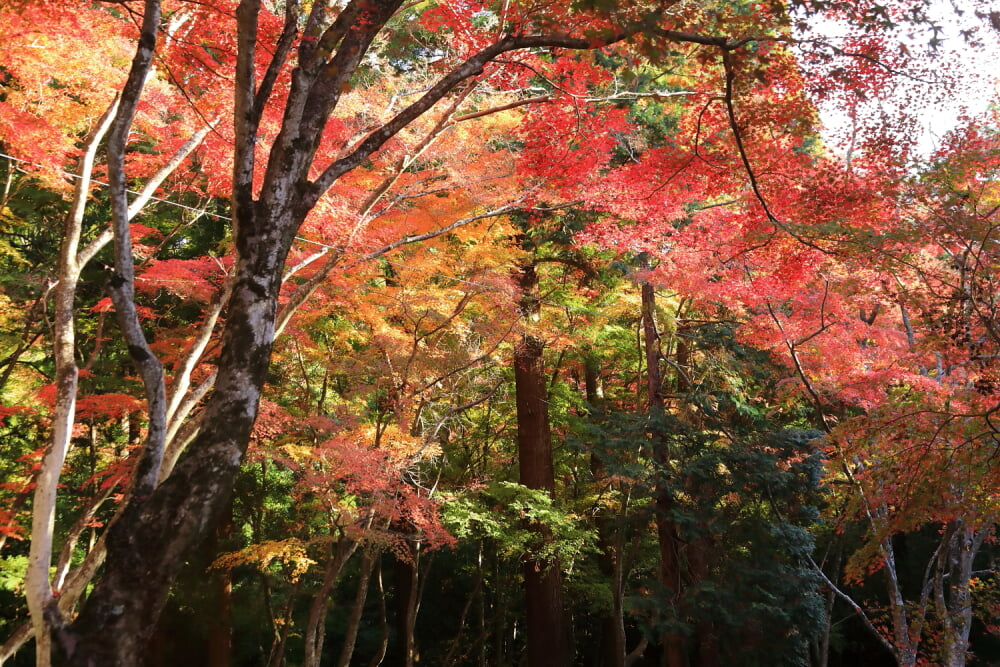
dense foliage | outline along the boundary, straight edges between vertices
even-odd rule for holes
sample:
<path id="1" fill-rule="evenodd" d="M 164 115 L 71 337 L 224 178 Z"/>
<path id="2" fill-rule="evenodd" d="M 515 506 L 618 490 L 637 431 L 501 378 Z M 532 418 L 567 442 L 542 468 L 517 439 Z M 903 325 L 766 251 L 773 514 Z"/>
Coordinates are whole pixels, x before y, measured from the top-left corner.
<path id="1" fill-rule="evenodd" d="M 1000 592 L 994 539 L 1000 483 L 1000 251 L 1000 118 L 996 106 L 969 109 L 929 147 L 920 112 L 982 90 L 973 61 L 997 51 L 1000 17 L 984 3 L 860 2 L 685 0 L 638 2 L 165 1 L 20 0 L 0 4 L 0 635 L 8 665 L 613 665 L 959 665 L 1000 660 Z"/>

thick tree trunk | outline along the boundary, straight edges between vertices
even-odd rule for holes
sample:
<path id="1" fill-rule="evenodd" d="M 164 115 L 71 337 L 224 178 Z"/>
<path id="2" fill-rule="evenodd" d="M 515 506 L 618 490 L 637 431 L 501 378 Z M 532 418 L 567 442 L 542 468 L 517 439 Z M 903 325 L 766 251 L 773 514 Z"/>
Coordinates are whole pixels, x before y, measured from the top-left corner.
<path id="1" fill-rule="evenodd" d="M 548 410 L 547 382 L 543 362 L 544 342 L 526 332 L 514 352 L 516 407 L 518 426 L 518 452 L 520 483 L 529 488 L 554 493 L 555 484 Z M 569 664 L 571 657 L 563 619 L 561 574 L 558 562 L 549 562 L 526 553 L 523 567 L 526 608 L 527 659 L 529 667 L 546 667 Z M 538 307 L 538 280 L 534 264 L 524 267 L 519 279 L 522 292 L 522 312 L 528 321 L 536 319 Z"/>
<path id="2" fill-rule="evenodd" d="M 214 595 L 210 603 L 214 605 L 214 612 L 209 624 L 208 649 L 206 659 L 207 667 L 229 667 L 232 661 L 232 574 L 229 569 L 211 572 L 211 580 Z M 232 535 L 233 525 L 233 507 L 231 502 L 223 514 L 222 520 L 216 531 L 217 541 L 225 544 Z M 218 543 L 213 552 L 218 553 Z"/>
<path id="3" fill-rule="evenodd" d="M 662 433 L 665 405 L 660 367 L 661 347 L 655 319 L 655 294 L 653 286 L 648 282 L 642 282 L 641 289 L 643 337 L 647 369 L 647 398 L 649 415 L 652 423 L 651 434 L 652 457 L 656 467 L 655 503 L 656 525 L 660 556 L 659 581 L 672 596 L 667 603 L 677 610 L 683 587 L 680 553 L 680 540 L 673 517 L 674 500 L 669 478 L 671 456 Z M 663 650 L 662 667 L 685 667 L 687 663 L 684 637 L 675 633 L 665 633 L 661 640 Z"/>
<path id="4" fill-rule="evenodd" d="M 418 605 L 419 549 L 416 545 L 410 543 L 408 557 L 404 558 L 396 557 L 394 564 L 394 578 L 396 594 L 396 632 L 402 658 L 400 664 L 406 667 L 413 667 L 415 662 L 416 648 L 415 625 Z"/>
<path id="5" fill-rule="evenodd" d="M 622 559 L 622 547 L 620 533 L 614 529 L 616 517 L 606 507 L 601 509 L 595 520 L 598 537 L 598 568 L 611 589 L 611 608 L 601 618 L 600 666 L 605 667 L 624 667 L 626 655 L 626 638 L 624 624 L 623 600 L 624 590 Z M 589 356 L 584 361 L 586 401 L 600 415 L 603 401 L 600 389 L 599 369 L 595 360 Z M 606 486 L 606 465 L 596 452 L 591 452 L 590 468 L 596 484 Z"/>
<path id="6" fill-rule="evenodd" d="M 139 493 L 132 495 L 117 522 L 108 530 L 105 572 L 72 626 L 59 634 L 60 663 L 98 667 L 141 665 L 148 640 L 186 555 L 205 538 L 228 501 L 254 423 L 271 353 L 279 285 L 286 256 L 295 232 L 314 203 L 336 178 L 357 164 L 347 160 L 328 172 L 323 187 L 310 188 L 307 176 L 323 126 L 339 95 L 377 32 L 398 6 L 399 2 L 373 2 L 361 23 L 345 37 L 331 67 L 307 56 L 302 62 L 288 103 L 302 112 L 287 117 L 269 163 L 259 201 L 253 200 L 257 126 L 274 81 L 257 86 L 254 70 L 259 2 L 244 0 L 239 7 L 239 51 L 237 71 L 235 130 L 237 139 L 232 192 L 236 265 L 221 343 L 215 387 L 205 406 L 200 431 L 189 447 L 189 454 L 155 490 L 157 460 L 151 447 L 144 455 L 137 477 Z M 155 47 L 159 3 L 147 0 L 136 64 Z M 289 51 L 298 16 L 293 12 L 286 16 L 289 38 L 280 45 L 269 72 L 275 74 Z M 135 65 L 122 98 L 136 103 L 144 76 Z M 367 156 L 396 132 L 397 128 L 369 141 Z M 312 97 L 309 87 L 325 73 L 336 79 L 317 84 L 324 94 Z M 113 281 L 115 293 L 129 293 Z M 147 352 L 129 348 L 137 359 Z M 433 102 L 451 89 L 445 86 Z M 416 107 L 414 118 L 428 107 Z M 130 277 L 117 275 L 118 282 Z"/>
<path id="7" fill-rule="evenodd" d="M 252 243 L 242 243 L 235 282 L 227 309 L 229 314 L 223 334 L 216 387 L 206 405 L 202 429 L 190 447 L 190 454 L 178 464 L 171 475 L 147 497 L 133 497 L 117 522 L 109 529 L 105 573 L 61 642 L 64 663 L 100 667 L 142 665 L 145 646 L 165 602 L 169 588 L 183 564 L 186 555 L 206 537 L 227 504 L 257 411 L 260 394 L 269 363 L 278 289 L 287 246 L 275 230 L 283 225 L 270 225 L 272 238 L 254 238 Z"/>

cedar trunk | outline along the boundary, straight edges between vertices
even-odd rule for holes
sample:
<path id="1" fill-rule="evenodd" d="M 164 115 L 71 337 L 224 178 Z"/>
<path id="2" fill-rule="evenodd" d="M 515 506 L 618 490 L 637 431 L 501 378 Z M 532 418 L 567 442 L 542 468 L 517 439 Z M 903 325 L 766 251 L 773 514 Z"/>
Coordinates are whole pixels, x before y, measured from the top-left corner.
<path id="1" fill-rule="evenodd" d="M 612 601 L 611 609 L 607 610 L 601 619 L 600 664 L 605 667 L 624 667 L 626 658 L 626 642 L 623 601 L 624 590 L 621 536 L 614 528 L 618 518 L 609 508 L 603 508 L 595 520 L 598 537 L 598 567 L 603 577 L 610 582 Z M 597 414 L 601 414 L 603 401 L 600 388 L 599 368 L 595 359 L 589 355 L 584 361 L 586 401 Z M 590 469 L 597 485 L 606 485 L 606 466 L 597 452 L 591 452 Z"/>
<path id="2" fill-rule="evenodd" d="M 647 395 L 649 415 L 653 424 L 650 435 L 653 458 L 656 468 L 655 507 L 656 525 L 660 557 L 659 579 L 662 585 L 673 597 L 665 602 L 676 612 L 683 587 L 680 556 L 680 540 L 673 517 L 674 499 L 669 477 L 671 458 L 666 441 L 662 433 L 665 404 L 662 387 L 663 383 L 660 368 L 661 347 L 655 319 L 655 290 L 647 280 L 641 287 L 643 336 L 647 367 Z M 687 663 L 683 636 L 673 633 L 665 633 L 661 640 L 663 648 L 662 663 L 664 667 L 685 667 Z"/>
<path id="3" fill-rule="evenodd" d="M 543 359 L 544 342 L 526 332 L 515 351 L 514 364 L 520 484 L 531 489 L 544 490 L 552 495 L 555 487 L 550 428 L 549 424 L 547 387 Z M 529 667 L 547 667 L 570 664 L 569 641 L 564 627 L 561 588 L 561 575 L 558 562 L 548 562 L 529 554 L 525 555 L 523 570 L 526 606 L 527 659 Z M 537 296 L 538 280 L 534 265 L 527 265 L 521 273 L 522 311 L 528 321 L 534 319 L 539 306 Z M 538 525 L 537 530 L 543 533 L 543 539 L 550 539 L 544 528 Z"/>

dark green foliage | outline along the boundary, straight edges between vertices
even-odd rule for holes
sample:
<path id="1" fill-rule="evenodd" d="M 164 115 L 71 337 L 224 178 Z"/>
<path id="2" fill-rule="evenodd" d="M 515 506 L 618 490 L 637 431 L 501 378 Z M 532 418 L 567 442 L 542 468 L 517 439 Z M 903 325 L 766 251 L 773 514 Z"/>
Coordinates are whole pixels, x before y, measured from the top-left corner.
<path id="1" fill-rule="evenodd" d="M 648 440 L 650 430 L 665 433 L 664 445 L 670 449 L 670 468 L 656 472 L 665 478 L 674 500 L 671 518 L 679 527 L 687 576 L 680 600 L 654 580 L 655 564 L 635 567 L 629 604 L 631 621 L 654 638 L 665 628 L 692 637 L 700 624 L 708 624 L 717 640 L 723 664 L 757 665 L 804 664 L 810 639 L 818 632 L 824 617 L 819 579 L 807 561 L 813 550 L 813 540 L 807 529 L 817 520 L 822 459 L 813 443 L 816 432 L 784 431 L 752 437 L 736 442 L 721 442 L 715 433 L 693 431 L 670 416 L 655 421 L 642 415 L 606 414 L 600 426 L 593 426 L 586 441 L 576 442 L 599 456 L 611 474 L 636 479 L 632 494 L 654 480 L 637 478 L 649 461 L 632 456 L 636 443 Z M 632 520 L 619 523 L 620 530 L 630 532 L 648 523 L 652 509 L 647 505 L 635 508 Z M 591 582 L 586 596 L 595 612 L 607 598 Z M 586 577 L 599 577 L 592 567 Z"/>

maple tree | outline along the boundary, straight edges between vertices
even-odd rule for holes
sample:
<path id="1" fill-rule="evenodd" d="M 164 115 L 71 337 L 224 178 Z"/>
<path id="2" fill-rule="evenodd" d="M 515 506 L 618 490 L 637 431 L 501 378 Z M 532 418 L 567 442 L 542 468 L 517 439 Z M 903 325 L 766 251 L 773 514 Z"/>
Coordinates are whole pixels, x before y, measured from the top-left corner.
<path id="1" fill-rule="evenodd" d="M 972 415 L 988 413 L 990 404 L 958 415 L 951 409 L 967 390 L 944 389 L 941 377 L 958 371 L 946 362 L 915 361 L 920 328 L 903 296 L 914 282 L 903 276 L 915 269 L 926 285 L 931 271 L 921 264 L 942 251 L 932 246 L 920 262 L 910 254 L 923 244 L 910 237 L 893 251 L 894 244 L 910 230 L 924 238 L 929 228 L 900 213 L 914 195 L 900 186 L 907 181 L 907 154 L 913 136 L 868 133 L 862 158 L 831 160 L 809 149 L 810 135 L 781 134 L 791 144 L 778 151 L 767 129 L 774 110 L 794 108 L 795 78 L 782 90 L 783 104 L 774 108 L 766 88 L 740 93 L 734 86 L 734 62 L 724 60 L 726 84 L 722 122 L 730 124 L 729 145 L 720 153 L 697 148 L 700 136 L 711 137 L 709 104 L 698 111 L 693 140 L 662 149 L 662 157 L 674 159 L 676 167 L 658 170 L 672 180 L 694 175 L 694 184 L 657 185 L 653 195 L 696 206 L 674 214 L 659 224 L 644 216 L 633 228 L 614 223 L 596 226 L 587 237 L 606 246 L 644 250 L 659 258 L 657 283 L 676 289 L 731 317 L 746 318 L 748 339 L 785 357 L 817 411 L 818 425 L 830 431 L 829 445 L 855 491 L 858 512 L 870 522 L 874 540 L 856 558 L 876 557 L 875 571 L 888 576 L 891 618 L 886 631 L 868 619 L 869 627 L 903 665 L 918 661 L 920 636 L 940 633 L 927 653 L 948 664 L 964 664 L 971 620 L 970 589 L 972 563 L 993 522 L 979 514 L 993 505 L 990 497 L 969 495 L 970 477 L 949 484 L 939 477 L 927 487 L 956 501 L 942 519 L 942 541 L 928 564 L 915 622 L 901 588 L 892 548 L 893 535 L 938 521 L 928 507 L 911 513 L 902 509 L 912 498 L 932 450 L 955 428 L 964 456 L 984 452 L 973 443 L 992 437 L 988 427 L 969 437 L 960 436 Z M 890 67 L 880 60 L 880 71 L 871 72 L 871 92 L 888 97 Z M 708 181 L 685 163 L 698 160 L 717 173 L 718 190 L 703 190 Z M 764 122 L 742 127 L 737 118 L 751 108 Z M 938 300 L 933 306 L 923 303 L 923 313 L 953 312 L 954 308 Z M 970 300 L 938 285 L 928 288 L 944 299 Z M 913 402 L 936 391 L 948 407 Z M 739 208 L 742 196 L 732 194 L 745 177 L 749 208 Z M 924 420 L 928 439 L 922 447 L 914 426 Z M 963 278 L 946 280 L 950 285 L 965 284 L 963 262 L 953 266 Z M 827 581 L 856 610 L 859 604 Z M 910 472 L 901 462 L 916 453 Z M 797 185 L 778 188 L 774 177 Z M 955 458 L 940 459 L 951 471 Z M 900 443 L 904 454 L 881 437 Z M 641 168 L 639 160 L 622 171 Z M 872 446 L 853 449 L 861 440 Z M 900 478 L 912 480 L 900 489 Z M 850 431 L 864 423 L 863 432 Z"/>
<path id="2" fill-rule="evenodd" d="M 636 492 L 648 501 L 633 530 L 640 545 L 651 521 L 660 535 L 658 608 L 625 610 L 625 538 L 604 517 L 592 525 L 601 575 L 611 577 L 608 664 L 635 662 L 651 642 L 665 665 L 718 662 L 722 628 L 746 627 L 713 613 L 712 586 L 726 576 L 766 579 L 737 556 L 744 547 L 728 510 L 744 498 L 760 526 L 782 525 L 790 539 L 745 538 L 781 553 L 782 578 L 807 582 L 808 540 L 792 540 L 806 489 L 762 474 L 777 468 L 808 478 L 800 449 L 741 436 L 740 410 L 718 409 L 719 401 L 768 404 L 782 416 L 755 426 L 764 430 L 804 424 L 781 412 L 799 410 L 825 431 L 829 475 L 845 480 L 844 521 L 859 516 L 870 532 L 847 572 L 888 576 L 890 629 L 864 618 L 901 664 L 916 664 L 921 648 L 948 664 L 963 664 L 971 630 L 974 558 L 993 528 L 990 444 L 995 434 L 993 259 L 995 121 L 955 134 L 919 177 L 912 177 L 906 116 L 869 115 L 861 99 L 888 105 L 934 67 L 894 37 L 902 30 L 938 31 L 923 3 L 726 2 L 431 4 L 228 1 L 111 3 L 21 1 L 3 28 L 2 146 L 34 172 L 17 178 L 10 161 L 3 201 L 4 229 L 27 229 L 46 214 L 22 203 L 47 191 L 73 198 L 52 208 L 62 220 L 59 258 L 42 255 L 52 286 L 31 296 L 52 309 L 51 334 L 34 327 L 29 309 L 4 304 L 4 317 L 24 333 L 5 342 L 5 417 L 28 443 L 35 428 L 51 433 L 33 471 L 20 472 L 2 535 L 31 536 L 24 581 L 39 664 L 138 664 L 185 561 L 211 533 L 225 534 L 232 492 L 252 441 L 251 463 L 289 474 L 296 523 L 211 560 L 230 579 L 241 566 L 283 567 L 287 616 L 271 612 L 273 665 L 284 660 L 297 595 L 309 595 L 301 661 L 320 664 L 330 603 L 344 572 L 357 566 L 358 587 L 338 661 L 350 662 L 370 581 L 380 578 L 383 551 L 395 561 L 399 664 L 414 663 L 424 547 L 453 545 L 429 491 L 413 480 L 456 451 L 444 436 L 475 443 L 462 419 L 500 405 L 499 385 L 516 386 L 518 410 L 505 409 L 520 438 L 520 490 L 494 485 L 489 492 L 521 512 L 531 530 L 478 518 L 480 542 L 505 530 L 522 537 L 530 664 L 570 661 L 572 649 L 538 631 L 557 624 L 575 583 L 559 571 L 586 551 L 563 514 L 579 462 L 548 444 L 572 431 L 560 391 L 599 405 L 594 367 L 574 386 L 563 375 L 583 323 L 545 328 L 516 321 L 542 319 L 540 266 L 549 263 L 590 273 L 577 258 L 517 255 L 505 215 L 526 241 L 552 212 L 573 208 L 594 223 L 576 240 L 650 262 L 635 274 L 643 298 L 631 301 L 643 344 L 617 360 L 645 360 L 613 389 L 645 423 L 629 434 L 645 445 L 616 459 L 585 453 L 591 485 L 621 500 Z M 771 351 L 787 370 L 784 398 L 759 383 L 744 397 L 712 360 L 739 370 L 735 342 L 687 344 L 712 337 L 708 322 L 732 322 L 740 345 Z M 893 536 L 928 526 L 942 527 L 915 616 L 901 594 Z M 86 425 L 91 443 L 90 469 L 53 578 L 60 480 Z M 847 104 L 855 124 L 853 154 L 842 160 L 823 153 L 814 104 L 831 99 Z M 421 281 L 411 267 L 464 267 L 476 285 Z M 809 14 L 854 24 L 854 33 L 835 41 L 810 34 Z M 683 295 L 670 326 L 655 294 L 658 287 Z M 20 372 L 43 338 L 53 353 L 36 374 Z M 117 363 L 128 370 L 120 387 L 91 375 Z M 803 634 L 781 650 L 801 655 L 811 623 L 796 619 Z M 514 375 L 487 384 L 479 374 L 508 363 Z M 92 542 L 73 568 L 75 544 L 89 528 Z M 31 531 L 15 527 L 31 492 Z M 3 648 L 11 652 L 31 631 L 26 623 Z M 630 652 L 625 621 L 645 638 Z M 482 572 L 467 601 L 484 600 Z M 724 562 L 711 556 L 720 542 L 733 550 Z M 576 282 L 577 299 L 602 290 Z M 845 600 L 837 572 L 825 583 Z M 813 582 L 797 603 L 812 609 Z M 82 331 L 91 350 L 81 373 Z M 448 498 L 477 498 L 458 487 Z M 5 262 L 24 262 L 5 247 Z"/>
<path id="3" fill-rule="evenodd" d="M 877 271 L 881 284 L 874 307 L 893 308 L 878 318 L 894 339 L 879 345 L 896 347 L 896 369 L 870 368 L 875 377 L 862 377 L 855 383 L 869 406 L 862 415 L 846 420 L 833 431 L 841 454 L 866 463 L 849 472 L 857 486 L 856 510 L 870 521 L 872 546 L 854 556 L 853 572 L 870 558 L 880 557 L 890 583 L 896 578 L 892 534 L 913 531 L 927 524 L 939 526 L 939 543 L 928 563 L 915 604 L 905 606 L 898 590 L 892 621 L 892 642 L 903 664 L 913 663 L 922 651 L 946 664 L 964 664 L 973 615 L 971 603 L 976 556 L 993 529 L 995 505 L 991 492 L 991 468 L 987 460 L 995 432 L 989 422 L 996 403 L 991 383 L 992 336 L 988 332 L 993 310 L 989 300 L 981 301 L 976 272 L 990 263 L 982 242 L 993 226 L 989 219 L 995 211 L 989 181 L 993 119 L 958 130 L 946 143 L 950 146 L 931 158 L 930 168 L 909 185 L 913 203 L 903 219 L 921 229 L 921 241 L 912 243 L 903 256 L 895 241 L 882 247 L 885 259 Z M 868 386 L 888 383 L 888 400 L 871 401 Z M 968 204 L 958 207 L 950 187 L 970 188 Z M 908 434 L 901 449 L 897 434 L 904 420 Z M 955 259 L 957 251 L 978 258 L 971 264 Z M 924 632 L 929 648 L 921 646 L 921 628 L 932 627 Z M 876 326 L 876 312 L 872 310 L 868 325 Z M 975 185 L 964 179 L 976 172 Z"/>

